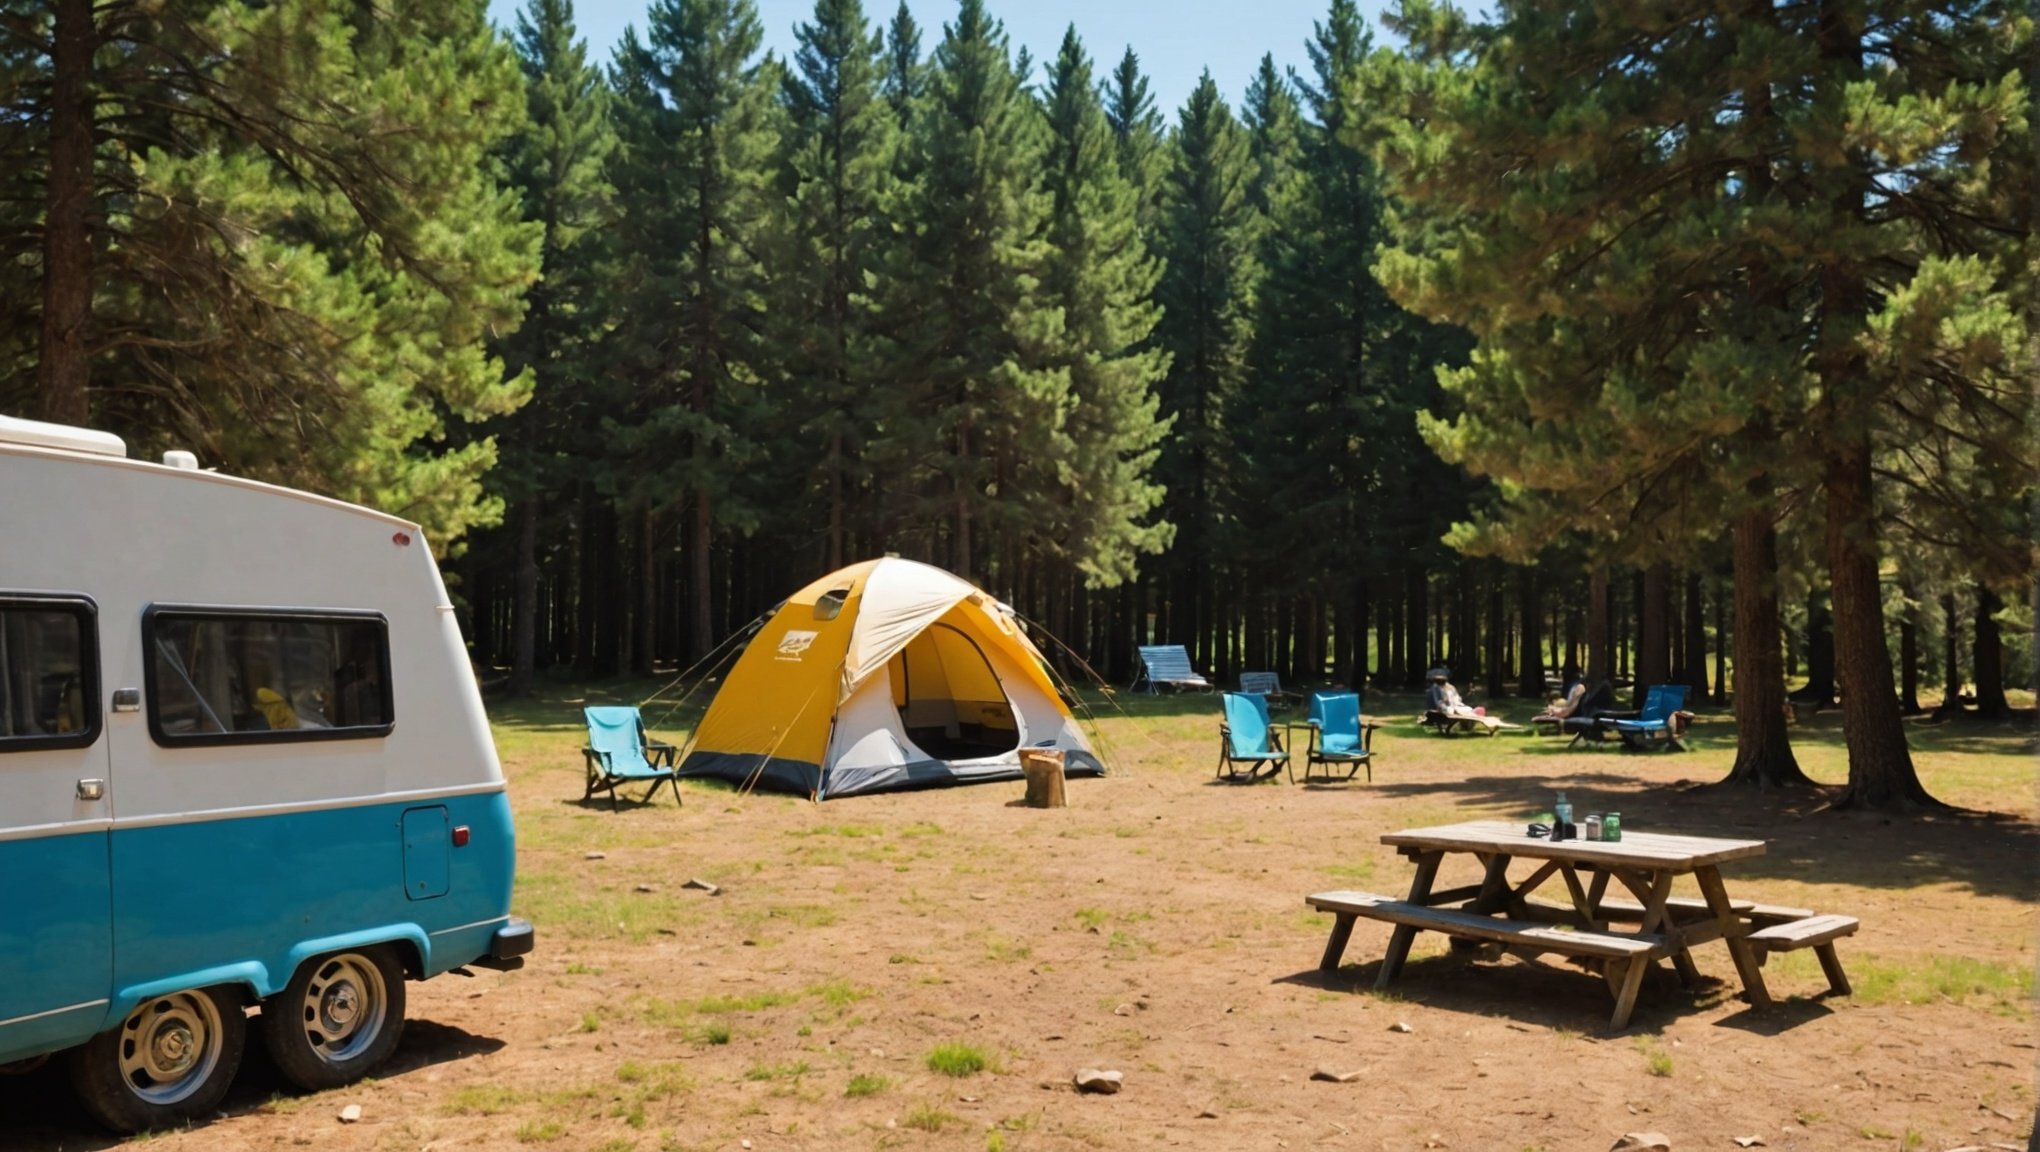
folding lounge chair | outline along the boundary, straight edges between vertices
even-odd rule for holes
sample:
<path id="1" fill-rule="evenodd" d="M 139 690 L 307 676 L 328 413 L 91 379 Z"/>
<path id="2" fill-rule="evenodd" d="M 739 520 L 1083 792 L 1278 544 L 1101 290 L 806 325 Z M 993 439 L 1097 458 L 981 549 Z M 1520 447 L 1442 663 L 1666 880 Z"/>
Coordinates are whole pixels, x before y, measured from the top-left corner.
<path id="1" fill-rule="evenodd" d="M 590 707 L 584 709 L 589 745 L 583 749 L 587 775 L 584 801 L 593 798 L 597 792 L 608 792 L 613 808 L 617 807 L 619 791 L 626 786 L 650 784 L 639 804 L 650 804 L 662 783 L 670 786 L 677 803 L 684 804 L 677 789 L 677 771 L 674 765 L 676 750 L 673 745 L 648 740 L 638 708 L 621 706 Z"/>
<path id="2" fill-rule="evenodd" d="M 1605 722 L 1621 737 L 1625 748 L 1632 750 L 1650 750 L 1664 747 L 1684 751 L 1685 746 L 1672 727 L 1674 715 L 1683 708 L 1688 690 L 1686 684 L 1654 685 L 1648 691 L 1644 707 L 1634 719 L 1611 719 Z"/>
<path id="3" fill-rule="evenodd" d="M 1216 776 L 1239 784 L 1274 776 L 1289 762 L 1289 753 L 1271 724 L 1265 699 L 1257 695 L 1242 693 L 1222 693 L 1224 715 L 1221 725 L 1221 750 Z"/>
<path id="4" fill-rule="evenodd" d="M 1158 685 L 1168 685 L 1177 690 L 1192 688 L 1203 691 L 1210 691 L 1214 686 L 1209 679 L 1193 671 L 1185 647 L 1181 645 L 1164 645 L 1160 646 L 1142 646 L 1138 649 L 1141 667 L 1129 690 L 1138 689 L 1145 681 L 1149 694 L 1155 694 Z"/>
<path id="5" fill-rule="evenodd" d="M 1364 766 L 1371 784 L 1371 735 L 1380 724 L 1362 721 L 1359 695 L 1352 693 L 1320 693 L 1313 694 L 1310 706 L 1311 741 L 1306 753 L 1306 769 L 1303 782 L 1309 784 L 1314 778 L 1314 769 L 1321 764 L 1325 767 L 1324 780 L 1352 779 Z M 1333 773 L 1338 767 L 1346 769 L 1343 778 Z M 1293 760 L 1290 766 L 1291 783 L 1295 782 Z"/>
<path id="6" fill-rule="evenodd" d="M 1240 677 L 1240 692 L 1261 695 L 1267 699 L 1271 708 L 1278 709 L 1284 708 L 1301 698 L 1301 694 L 1282 689 L 1278 674 L 1273 672 L 1241 672 Z"/>
<path id="7" fill-rule="evenodd" d="M 1560 720 L 1560 734 L 1572 736 L 1567 748 L 1576 747 L 1583 741 L 1599 744 L 1606 742 L 1614 732 L 1612 721 L 1631 714 L 1615 711 L 1616 701 L 1612 685 L 1604 680 L 1591 690 L 1572 716 Z"/>

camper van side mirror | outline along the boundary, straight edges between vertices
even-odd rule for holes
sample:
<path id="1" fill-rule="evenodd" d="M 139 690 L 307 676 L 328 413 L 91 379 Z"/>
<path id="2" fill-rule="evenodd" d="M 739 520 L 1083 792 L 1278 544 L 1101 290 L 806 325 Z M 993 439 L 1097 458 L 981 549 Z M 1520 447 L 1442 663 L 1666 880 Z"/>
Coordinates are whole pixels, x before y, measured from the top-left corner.
<path id="1" fill-rule="evenodd" d="M 141 690 L 137 688 L 120 688 L 115 690 L 112 696 L 111 711 L 118 713 L 140 711 L 142 704 Z"/>

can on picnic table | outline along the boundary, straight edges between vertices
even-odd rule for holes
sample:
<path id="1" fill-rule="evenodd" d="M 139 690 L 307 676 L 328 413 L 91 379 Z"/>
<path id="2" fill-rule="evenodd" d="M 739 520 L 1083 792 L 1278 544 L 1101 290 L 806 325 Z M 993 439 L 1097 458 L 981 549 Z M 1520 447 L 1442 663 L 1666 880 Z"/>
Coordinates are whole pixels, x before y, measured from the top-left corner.
<path id="1" fill-rule="evenodd" d="M 1608 812 L 1602 819 L 1600 840 L 1612 842 L 1621 840 L 1621 818 L 1619 812 Z"/>
<path id="2" fill-rule="evenodd" d="M 1589 813 L 1584 825 L 1586 841 L 1600 841 L 1603 837 L 1603 816 L 1598 813 Z"/>

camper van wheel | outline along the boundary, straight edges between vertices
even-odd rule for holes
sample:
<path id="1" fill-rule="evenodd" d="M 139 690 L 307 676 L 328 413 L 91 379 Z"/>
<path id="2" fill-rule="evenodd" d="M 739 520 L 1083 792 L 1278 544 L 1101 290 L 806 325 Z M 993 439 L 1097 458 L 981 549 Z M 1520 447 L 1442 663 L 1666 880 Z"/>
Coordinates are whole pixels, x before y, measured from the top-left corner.
<path id="1" fill-rule="evenodd" d="M 239 1066 L 246 1039 L 246 1016 L 239 994 L 230 987 L 179 992 L 145 1000 L 116 1028 L 101 1033 L 71 1053 L 71 1071 L 74 1087 L 87 1112 L 109 1129 L 123 1134 L 178 1125 L 209 1115 L 224 1096 Z"/>
<path id="2" fill-rule="evenodd" d="M 405 991 L 403 967 L 387 946 L 326 954 L 303 963 L 285 989 L 264 1004 L 262 1032 L 267 1049 L 284 1078 L 301 1088 L 314 1091 L 336 1088 L 360 1079 L 390 1055 L 400 1039 L 404 1021 Z"/>

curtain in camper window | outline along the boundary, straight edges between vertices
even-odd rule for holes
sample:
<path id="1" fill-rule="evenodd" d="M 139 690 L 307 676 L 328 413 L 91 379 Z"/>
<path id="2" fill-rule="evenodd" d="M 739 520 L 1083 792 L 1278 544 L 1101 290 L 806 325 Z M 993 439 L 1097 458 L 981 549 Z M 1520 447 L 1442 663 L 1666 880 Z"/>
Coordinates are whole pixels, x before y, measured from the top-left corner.
<path id="1" fill-rule="evenodd" d="M 286 615 L 252 611 L 159 609 L 151 610 L 145 627 L 150 655 L 150 727 L 161 743 L 206 743 L 385 735 L 392 723 L 386 624 L 380 616 L 329 614 Z"/>
<path id="2" fill-rule="evenodd" d="M 90 606 L 81 601 L 25 599 L 0 596 L 0 752 L 46 747 L 83 746 L 95 738 L 98 725 L 95 637 Z"/>

